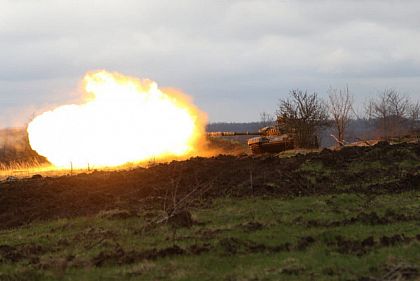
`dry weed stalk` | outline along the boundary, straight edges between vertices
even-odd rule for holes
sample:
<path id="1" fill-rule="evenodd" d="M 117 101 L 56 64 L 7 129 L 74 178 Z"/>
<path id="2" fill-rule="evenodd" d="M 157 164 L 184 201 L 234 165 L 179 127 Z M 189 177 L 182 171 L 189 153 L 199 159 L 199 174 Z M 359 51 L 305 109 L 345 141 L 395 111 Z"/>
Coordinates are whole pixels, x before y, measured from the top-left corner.
<path id="1" fill-rule="evenodd" d="M 196 176 L 196 183 L 195 187 L 191 191 L 181 198 L 178 199 L 178 192 L 181 179 L 180 175 L 175 178 L 172 178 L 170 187 L 172 188 L 170 192 L 168 187 L 165 192 L 165 197 L 160 199 L 163 199 L 163 215 L 158 217 L 143 227 L 142 231 L 143 233 L 148 230 L 158 225 L 170 222 L 171 219 L 184 210 L 188 210 L 188 207 L 192 205 L 192 203 L 199 199 L 204 194 L 208 191 L 214 187 L 214 181 L 219 177 L 214 177 L 210 182 L 200 183 Z M 171 202 L 171 206 L 168 206 L 168 202 Z M 173 232 L 173 241 L 175 237 Z"/>

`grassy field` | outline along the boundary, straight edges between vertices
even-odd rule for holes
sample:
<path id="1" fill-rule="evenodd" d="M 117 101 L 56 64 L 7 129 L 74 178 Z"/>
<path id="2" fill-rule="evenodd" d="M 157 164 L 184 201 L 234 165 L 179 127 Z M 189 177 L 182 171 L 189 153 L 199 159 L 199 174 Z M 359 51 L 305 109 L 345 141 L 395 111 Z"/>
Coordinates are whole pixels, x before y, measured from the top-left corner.
<path id="1" fill-rule="evenodd" d="M 160 224 L 152 224 L 153 218 L 159 217 L 159 211 L 155 210 L 142 214 L 131 214 L 123 210 L 111 210 L 102 212 L 95 216 L 70 219 L 62 219 L 0 232 L 0 241 L 7 241 L 8 245 L 0 246 L 1 261 L 0 270 L 0 280 L 314 280 L 375 280 L 400 267 L 396 274 L 405 274 L 410 277 L 416 276 L 420 259 L 419 192 L 394 195 L 385 195 L 369 198 L 363 195 L 349 194 L 302 197 L 290 199 L 254 198 L 230 199 L 224 197 L 191 209 L 192 220 L 171 221 Z"/>
<path id="2" fill-rule="evenodd" d="M 42 177 L 0 182 L 0 281 L 23 280 L 227 280 L 346 280 L 363 281 L 386 280 L 420 280 L 420 147 L 411 143 L 392 146 L 382 144 L 366 148 L 347 148 L 337 152 L 327 150 L 304 155 L 299 153 L 292 157 L 265 155 L 256 158 L 245 156 L 221 156 L 209 158 L 198 158 L 124 171 L 93 172 L 70 176 Z"/>

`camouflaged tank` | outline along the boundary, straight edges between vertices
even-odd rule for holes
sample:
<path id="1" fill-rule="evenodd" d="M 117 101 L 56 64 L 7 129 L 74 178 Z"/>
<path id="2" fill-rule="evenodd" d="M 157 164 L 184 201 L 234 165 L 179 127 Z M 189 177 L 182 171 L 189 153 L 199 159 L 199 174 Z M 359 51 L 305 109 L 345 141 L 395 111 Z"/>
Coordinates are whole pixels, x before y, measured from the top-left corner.
<path id="1" fill-rule="evenodd" d="M 264 127 L 258 130 L 258 132 L 209 132 L 206 134 L 210 137 L 218 137 L 241 136 L 243 135 L 256 136 L 248 139 L 248 144 L 253 154 L 272 153 L 277 153 L 294 148 L 294 139 L 292 135 L 287 133 L 282 123 L 278 122 L 277 121 L 276 125 Z"/>

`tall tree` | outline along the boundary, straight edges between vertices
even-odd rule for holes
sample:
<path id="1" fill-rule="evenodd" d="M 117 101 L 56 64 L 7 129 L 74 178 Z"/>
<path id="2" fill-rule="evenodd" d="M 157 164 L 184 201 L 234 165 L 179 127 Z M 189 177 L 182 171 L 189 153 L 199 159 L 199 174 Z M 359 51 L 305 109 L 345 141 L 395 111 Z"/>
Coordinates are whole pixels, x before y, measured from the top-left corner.
<path id="1" fill-rule="evenodd" d="M 337 141 L 340 146 L 343 146 L 345 141 L 345 133 L 350 121 L 351 116 L 353 107 L 353 98 L 349 91 L 347 86 L 345 89 L 336 89 L 330 88 L 329 91 L 329 105 L 328 103 L 329 110 L 334 122 L 334 126 L 337 132 Z"/>
<path id="2" fill-rule="evenodd" d="M 328 111 L 323 101 L 318 97 L 317 93 L 308 94 L 307 91 L 303 91 L 298 89 L 290 91 L 288 99 L 280 99 L 279 108 L 278 106 L 277 115 L 278 119 L 285 124 L 287 130 L 295 136 L 295 142 L 297 147 L 311 147 L 318 146 L 317 135 L 319 129 L 327 124 L 328 116 Z"/>
<path id="3" fill-rule="evenodd" d="M 409 109 L 409 115 L 408 113 L 410 124 L 410 130 L 412 134 L 416 129 L 420 129 L 420 128 L 418 128 L 420 120 L 420 102 L 417 102 L 413 104 L 412 103 Z"/>
<path id="4" fill-rule="evenodd" d="M 407 119 L 408 114 L 409 110 L 410 102 L 407 96 L 401 94 L 397 91 L 393 89 L 386 89 L 383 93 L 369 102 L 367 110 L 370 114 L 369 118 L 373 118 L 381 129 L 383 137 L 387 139 L 392 136 L 397 136 L 401 135 L 402 130 L 404 126 L 404 123 Z"/>

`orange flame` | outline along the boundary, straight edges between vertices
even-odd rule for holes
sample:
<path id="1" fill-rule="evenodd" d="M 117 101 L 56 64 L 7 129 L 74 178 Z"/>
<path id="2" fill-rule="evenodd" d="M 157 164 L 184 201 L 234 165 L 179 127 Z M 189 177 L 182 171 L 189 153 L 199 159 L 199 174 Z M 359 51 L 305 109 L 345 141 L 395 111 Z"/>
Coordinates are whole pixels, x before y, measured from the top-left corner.
<path id="1" fill-rule="evenodd" d="M 27 127 L 31 147 L 57 167 L 74 167 L 81 168 L 89 166 L 104 167 L 119 166 L 128 163 L 135 163 L 147 161 L 151 159 L 168 159 L 196 154 L 199 141 L 204 136 L 204 115 L 184 96 L 176 91 L 159 89 L 155 82 L 148 80 L 142 80 L 104 71 L 99 71 L 86 74 L 84 80 L 84 88 L 89 97 L 85 103 L 80 105 L 65 105 L 37 116 Z"/>

